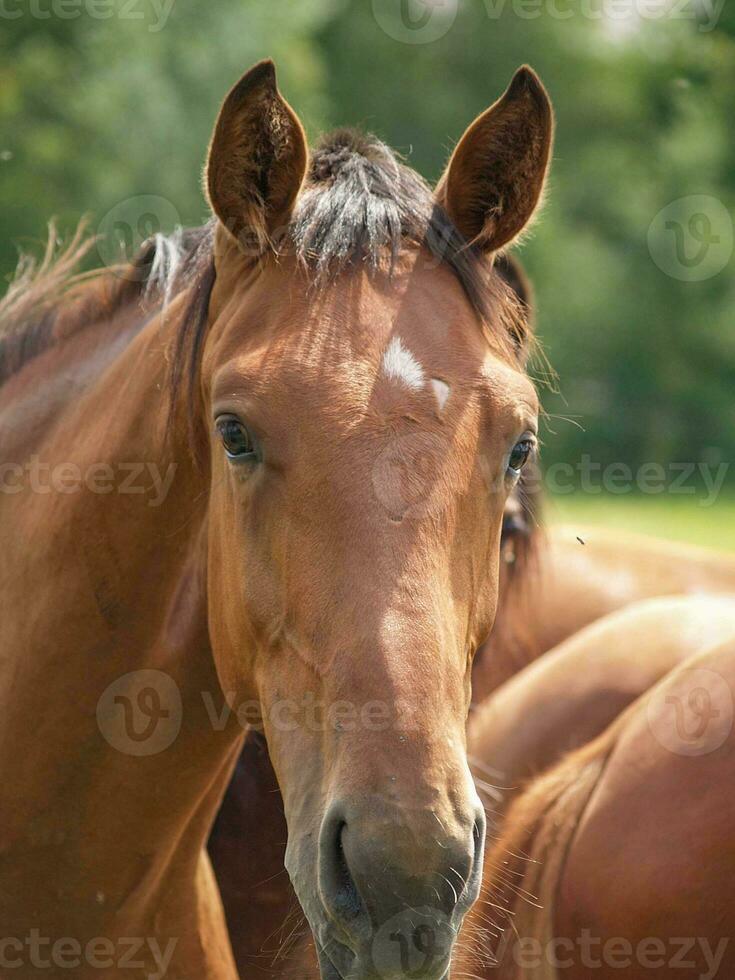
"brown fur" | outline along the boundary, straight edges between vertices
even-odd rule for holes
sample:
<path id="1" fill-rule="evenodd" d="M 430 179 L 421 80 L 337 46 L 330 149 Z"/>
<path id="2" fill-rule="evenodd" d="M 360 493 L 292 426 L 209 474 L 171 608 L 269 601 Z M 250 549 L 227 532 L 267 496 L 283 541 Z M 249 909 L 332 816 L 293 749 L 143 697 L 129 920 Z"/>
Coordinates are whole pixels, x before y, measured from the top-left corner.
<path id="1" fill-rule="evenodd" d="M 491 830 L 482 896 L 466 921 L 454 963 L 457 977 L 554 977 L 546 960 L 533 972 L 518 973 L 519 937 L 548 941 L 555 937 L 553 918 L 557 888 L 573 836 L 592 793 L 604 773 L 605 762 L 640 708 L 634 701 L 703 646 L 721 641 L 735 632 L 734 598 L 695 596 L 647 600 L 605 618 L 525 670 L 497 692 L 472 720 L 468 745 L 483 792 L 489 793 L 491 818 L 501 831 Z M 300 980 L 312 976 L 313 952 L 306 939 L 291 968 Z M 241 827 L 257 823 L 259 799 L 239 796 Z M 246 950 L 259 949 L 253 929 L 240 933 L 241 974 L 248 977 Z M 288 915 L 288 888 L 282 880 L 281 906 L 268 933 Z M 246 852 L 233 838 L 228 863 Z M 233 917 L 240 907 L 239 926 L 244 922 L 243 906 L 233 902 L 228 910 Z M 298 935 L 298 922 L 290 921 Z M 283 950 L 287 958 L 292 942 Z"/>
<path id="2" fill-rule="evenodd" d="M 532 555 L 527 573 L 517 577 L 517 585 L 501 603 L 494 630 L 477 655 L 473 675 L 475 702 L 480 703 L 521 668 L 597 619 L 641 599 L 667 595 L 735 592 L 735 557 L 726 553 L 602 527 L 588 527 L 570 524 L 550 526 L 536 533 L 528 543 Z"/>

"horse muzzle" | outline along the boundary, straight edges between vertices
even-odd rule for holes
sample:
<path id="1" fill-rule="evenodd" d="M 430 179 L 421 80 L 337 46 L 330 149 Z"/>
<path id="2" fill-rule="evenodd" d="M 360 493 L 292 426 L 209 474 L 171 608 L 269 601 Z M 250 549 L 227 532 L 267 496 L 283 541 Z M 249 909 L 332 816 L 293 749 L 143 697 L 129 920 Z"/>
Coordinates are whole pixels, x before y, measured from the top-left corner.
<path id="1" fill-rule="evenodd" d="M 466 816 L 451 820 L 451 829 L 430 810 L 411 822 L 400 811 L 387 809 L 382 801 L 370 800 L 358 806 L 335 802 L 324 817 L 319 838 L 318 859 L 319 896 L 324 915 L 322 924 L 314 923 L 323 980 L 401 980 L 408 975 L 418 980 L 443 980 L 448 975 L 450 956 L 464 916 L 477 898 L 481 883 L 486 820 L 482 807 L 469 808 Z"/>

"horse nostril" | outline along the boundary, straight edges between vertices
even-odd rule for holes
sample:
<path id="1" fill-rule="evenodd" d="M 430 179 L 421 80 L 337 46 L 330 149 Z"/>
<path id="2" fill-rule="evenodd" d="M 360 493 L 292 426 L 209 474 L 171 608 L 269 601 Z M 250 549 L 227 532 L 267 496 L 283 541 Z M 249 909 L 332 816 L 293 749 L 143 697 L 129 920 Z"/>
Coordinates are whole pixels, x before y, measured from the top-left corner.
<path id="1" fill-rule="evenodd" d="M 320 837 L 320 888 L 325 907 L 333 917 L 347 925 L 357 919 L 364 910 L 361 899 L 348 865 L 344 845 L 344 838 L 347 828 L 347 821 L 335 815 L 326 819 Z"/>

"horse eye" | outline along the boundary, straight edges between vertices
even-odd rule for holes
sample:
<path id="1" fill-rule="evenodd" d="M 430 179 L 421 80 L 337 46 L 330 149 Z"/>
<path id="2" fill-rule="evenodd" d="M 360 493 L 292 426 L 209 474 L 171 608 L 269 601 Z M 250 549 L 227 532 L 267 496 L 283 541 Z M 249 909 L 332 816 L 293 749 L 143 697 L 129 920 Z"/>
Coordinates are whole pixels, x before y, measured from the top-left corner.
<path id="1" fill-rule="evenodd" d="M 223 416 L 216 420 L 216 425 L 226 452 L 229 458 L 239 460 L 255 458 L 256 453 L 253 439 L 245 425 L 233 416 Z"/>
<path id="2" fill-rule="evenodd" d="M 528 460 L 534 448 L 534 441 L 529 438 L 522 438 L 515 446 L 510 454 L 508 462 L 508 468 L 514 475 L 518 475 Z"/>

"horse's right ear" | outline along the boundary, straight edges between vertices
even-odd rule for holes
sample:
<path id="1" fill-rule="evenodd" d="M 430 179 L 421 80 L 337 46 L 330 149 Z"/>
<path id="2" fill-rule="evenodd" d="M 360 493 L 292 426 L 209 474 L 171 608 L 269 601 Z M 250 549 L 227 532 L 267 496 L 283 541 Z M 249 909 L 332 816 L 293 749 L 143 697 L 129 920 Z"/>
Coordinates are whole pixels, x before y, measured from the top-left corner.
<path id="1" fill-rule="evenodd" d="M 205 190 L 212 208 L 221 223 L 246 251 L 262 252 L 272 244 L 274 236 L 287 222 L 305 175 L 308 153 L 304 131 L 297 116 L 278 91 L 274 63 L 269 60 L 255 64 L 227 94 L 219 114 L 210 145 L 205 174 Z"/>

